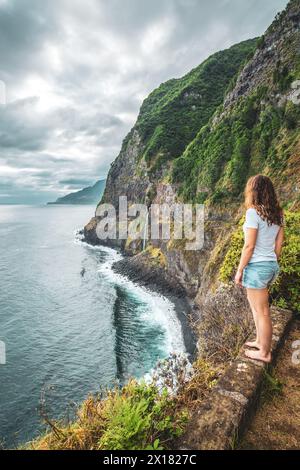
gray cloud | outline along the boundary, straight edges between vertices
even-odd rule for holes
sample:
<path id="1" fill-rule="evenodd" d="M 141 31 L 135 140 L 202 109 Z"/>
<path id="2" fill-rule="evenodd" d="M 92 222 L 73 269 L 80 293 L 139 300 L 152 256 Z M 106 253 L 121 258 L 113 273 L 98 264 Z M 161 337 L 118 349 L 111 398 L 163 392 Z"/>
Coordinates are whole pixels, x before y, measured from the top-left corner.
<path id="1" fill-rule="evenodd" d="M 20 202 L 45 201 L 65 193 L 68 189 L 86 185 L 106 176 L 111 162 L 118 153 L 122 140 L 135 121 L 141 102 L 151 90 L 167 79 L 182 76 L 212 53 L 242 40 L 262 34 L 277 12 L 286 6 L 287 0 L 178 0 L 154 0 L 150 2 L 137 0 L 47 0 L 0 0 L 0 79 L 6 82 L 8 105 L 0 108 L 0 202 Z"/>
<path id="2" fill-rule="evenodd" d="M 84 179 L 77 178 L 79 179 L 73 178 L 68 179 L 59 181 L 59 184 L 61 184 L 73 190 L 79 188 L 86 187 L 91 185 L 96 181 L 92 180 Z"/>
<path id="3" fill-rule="evenodd" d="M 16 101 L 2 108 L 2 112 L 0 115 L 0 148 L 4 149 L 15 148 L 21 150 L 35 151 L 43 148 L 51 132 L 51 127 L 48 119 L 39 119 L 39 117 L 34 111 L 35 106 L 39 99 L 35 97 L 31 97 L 26 99 Z"/>

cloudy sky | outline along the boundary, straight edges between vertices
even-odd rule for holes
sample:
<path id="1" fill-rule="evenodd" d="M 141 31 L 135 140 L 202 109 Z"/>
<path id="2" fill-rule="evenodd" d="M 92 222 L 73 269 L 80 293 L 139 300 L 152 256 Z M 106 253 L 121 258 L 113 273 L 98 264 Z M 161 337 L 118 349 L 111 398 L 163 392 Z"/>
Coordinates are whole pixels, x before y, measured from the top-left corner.
<path id="1" fill-rule="evenodd" d="M 0 104 L 0 203 L 42 203 L 83 187 L 105 177 L 112 161 L 118 154 L 122 140 L 134 123 L 141 103 L 151 90 L 167 79 L 182 76 L 213 52 L 226 48 L 235 43 L 262 34 L 277 12 L 285 7 L 288 0 L 56 0 L 0 0 L 0 80 L 6 84 L 6 104 Z M 3 84 L 0 83 L 0 102 L 4 100 Z"/>

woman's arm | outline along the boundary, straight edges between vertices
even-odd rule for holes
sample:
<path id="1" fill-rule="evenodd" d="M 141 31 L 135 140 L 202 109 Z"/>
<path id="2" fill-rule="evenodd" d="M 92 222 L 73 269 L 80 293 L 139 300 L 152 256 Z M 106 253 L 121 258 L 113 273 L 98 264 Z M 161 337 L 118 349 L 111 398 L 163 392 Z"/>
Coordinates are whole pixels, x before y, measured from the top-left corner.
<path id="1" fill-rule="evenodd" d="M 255 246 L 257 237 L 258 229 L 252 228 L 246 228 L 245 235 L 245 242 L 243 247 L 240 261 L 237 272 L 235 278 L 235 283 L 239 285 L 241 285 L 243 270 L 250 260 L 252 256 Z"/>
<path id="2" fill-rule="evenodd" d="M 275 251 L 277 258 L 277 260 L 279 260 L 282 248 L 282 246 L 284 239 L 284 231 L 283 227 L 280 227 L 280 228 L 277 235 L 275 242 Z"/>

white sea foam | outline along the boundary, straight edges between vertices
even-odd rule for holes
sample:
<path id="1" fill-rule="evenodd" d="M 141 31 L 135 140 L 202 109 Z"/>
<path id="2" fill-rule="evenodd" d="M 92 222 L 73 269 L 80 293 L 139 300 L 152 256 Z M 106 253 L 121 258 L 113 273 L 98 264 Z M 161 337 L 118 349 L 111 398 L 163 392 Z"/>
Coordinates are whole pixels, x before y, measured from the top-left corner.
<path id="1" fill-rule="evenodd" d="M 183 336 L 182 327 L 175 310 L 175 308 L 171 301 L 162 295 L 152 291 L 143 286 L 141 286 L 137 283 L 132 281 L 125 276 L 115 272 L 112 268 L 113 263 L 122 259 L 122 254 L 116 250 L 109 247 L 101 246 L 92 246 L 82 240 L 82 236 L 77 232 L 75 239 L 76 243 L 83 244 L 92 250 L 98 250 L 105 253 L 107 257 L 106 261 L 100 265 L 98 272 L 105 276 L 108 281 L 116 285 L 122 286 L 130 295 L 149 307 L 141 309 L 141 316 L 144 321 L 149 323 L 158 325 L 164 330 L 165 336 L 164 352 L 166 357 L 171 353 L 184 354 L 186 353 Z"/>
<path id="2" fill-rule="evenodd" d="M 164 330 L 166 343 L 164 348 L 167 355 L 173 352 L 180 353 L 184 353 L 185 351 L 181 324 L 176 314 L 174 306 L 170 300 L 159 294 L 151 291 L 145 287 L 141 286 L 122 275 L 112 270 L 112 264 L 118 260 L 122 259 L 122 255 L 110 248 L 104 247 L 103 251 L 108 255 L 107 261 L 102 264 L 98 271 L 106 277 L 111 282 L 121 286 L 127 290 L 129 294 L 133 296 L 137 299 L 147 304 L 148 309 L 142 309 L 141 313 L 143 320 L 153 324 L 157 324 Z"/>

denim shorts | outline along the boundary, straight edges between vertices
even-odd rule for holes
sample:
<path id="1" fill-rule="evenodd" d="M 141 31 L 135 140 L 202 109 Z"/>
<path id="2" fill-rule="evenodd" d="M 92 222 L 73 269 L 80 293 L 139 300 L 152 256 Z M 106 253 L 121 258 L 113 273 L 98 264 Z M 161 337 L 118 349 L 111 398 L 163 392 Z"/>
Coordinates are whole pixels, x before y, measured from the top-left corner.
<path id="1" fill-rule="evenodd" d="M 243 271 L 242 284 L 244 288 L 262 289 L 267 288 L 276 278 L 279 272 L 279 266 L 277 261 L 262 261 L 260 262 L 256 262 L 250 263 L 245 267 Z"/>

